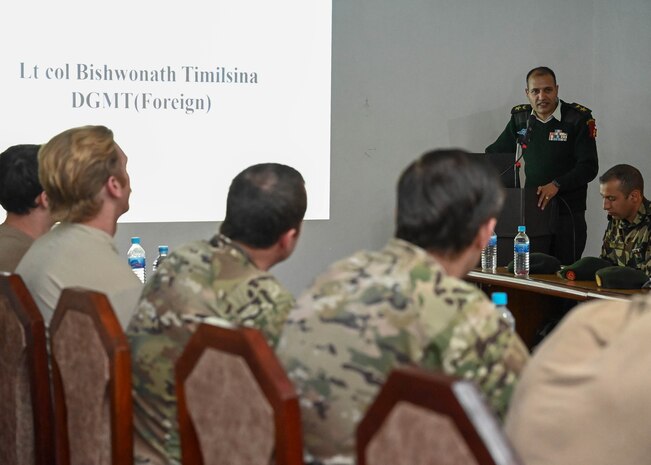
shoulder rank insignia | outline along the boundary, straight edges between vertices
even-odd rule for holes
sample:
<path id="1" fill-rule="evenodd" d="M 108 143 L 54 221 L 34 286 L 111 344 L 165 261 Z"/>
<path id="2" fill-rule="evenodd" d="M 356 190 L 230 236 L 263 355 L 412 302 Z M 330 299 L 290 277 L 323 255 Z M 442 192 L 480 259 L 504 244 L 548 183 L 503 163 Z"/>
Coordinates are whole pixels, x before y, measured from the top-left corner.
<path id="1" fill-rule="evenodd" d="M 520 104 L 522 105 L 517 105 L 512 108 L 511 113 L 512 114 L 523 112 L 523 111 L 530 112 L 532 111 L 532 108 L 530 104 Z"/>
<path id="2" fill-rule="evenodd" d="M 576 110 L 584 114 L 592 113 L 590 112 L 592 111 L 588 108 L 581 105 L 577 103 L 572 103 L 571 106 Z"/>

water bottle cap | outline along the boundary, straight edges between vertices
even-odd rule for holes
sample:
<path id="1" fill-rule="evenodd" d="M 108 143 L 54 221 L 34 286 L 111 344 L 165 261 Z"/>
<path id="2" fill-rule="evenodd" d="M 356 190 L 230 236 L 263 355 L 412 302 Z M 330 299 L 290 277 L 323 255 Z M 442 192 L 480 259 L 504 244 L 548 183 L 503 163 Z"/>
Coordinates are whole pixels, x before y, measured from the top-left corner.
<path id="1" fill-rule="evenodd" d="M 141 241 L 140 237 L 131 237 L 131 243 L 134 244 L 140 244 L 141 242 Z"/>
<path id="2" fill-rule="evenodd" d="M 493 303 L 497 306 L 499 306 L 506 305 L 508 301 L 506 292 L 495 292 L 491 295 Z"/>
<path id="3" fill-rule="evenodd" d="M 526 230 L 526 226 L 518 226 L 518 232 L 525 232 Z"/>
<path id="4" fill-rule="evenodd" d="M 158 248 L 159 253 L 162 254 L 167 254 L 169 250 L 169 247 L 166 245 L 159 245 Z"/>

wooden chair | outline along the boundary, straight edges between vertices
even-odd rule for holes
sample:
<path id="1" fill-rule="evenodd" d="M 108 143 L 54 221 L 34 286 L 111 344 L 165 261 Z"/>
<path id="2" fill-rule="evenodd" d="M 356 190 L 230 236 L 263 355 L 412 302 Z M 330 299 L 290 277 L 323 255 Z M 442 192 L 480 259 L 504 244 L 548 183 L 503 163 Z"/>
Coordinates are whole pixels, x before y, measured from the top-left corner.
<path id="1" fill-rule="evenodd" d="M 389 377 L 357 428 L 357 465 L 515 465 L 521 463 L 503 434 L 501 427 L 473 384 L 445 375 L 412 368 L 402 368 L 392 371 Z"/>
<path id="2" fill-rule="evenodd" d="M 46 336 L 43 318 L 19 275 L 0 273 L 0 457 L 3 464 L 24 464 L 45 465 L 54 463 L 52 412 L 46 345 Z"/>
<path id="3" fill-rule="evenodd" d="M 62 291 L 50 326 L 56 438 L 56 452 L 59 465 L 133 465 L 133 431 L 130 353 L 126 337 L 106 296 L 101 293 L 79 288 L 69 288 Z"/>
<path id="4" fill-rule="evenodd" d="M 176 389 L 183 465 L 244 464 L 266 465 L 275 461 L 275 465 L 302 465 L 302 439 L 298 399 L 293 386 L 273 352 L 259 331 L 248 328 L 226 328 L 202 324 L 193 335 L 176 364 Z"/>

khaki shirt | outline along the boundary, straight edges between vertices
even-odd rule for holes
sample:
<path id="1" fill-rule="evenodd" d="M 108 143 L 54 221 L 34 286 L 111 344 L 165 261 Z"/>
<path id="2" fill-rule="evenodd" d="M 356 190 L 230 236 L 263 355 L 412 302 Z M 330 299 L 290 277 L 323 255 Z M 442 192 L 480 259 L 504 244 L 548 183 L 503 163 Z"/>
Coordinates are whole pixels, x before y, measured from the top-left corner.
<path id="1" fill-rule="evenodd" d="M 33 242 L 33 238 L 20 230 L 3 223 L 0 227 L 0 271 L 14 272 L 16 267 Z"/>
<path id="2" fill-rule="evenodd" d="M 107 233 L 96 228 L 74 223 L 61 223 L 35 241 L 17 267 L 16 273 L 20 274 L 41 312 L 48 326 L 62 290 L 67 287 L 80 286 L 106 294 L 122 326 L 125 327 L 133 314 L 142 289 L 142 284 L 129 267 L 126 257 L 119 256 L 112 237 Z"/>
<path id="3" fill-rule="evenodd" d="M 596 301 L 583 304 L 572 310 L 555 330 L 542 342 L 524 371 L 513 396 L 505 424 L 505 432 L 526 465 L 576 465 L 580 464 L 601 465 L 636 465 L 648 463 L 651 456 L 651 405 L 649 398 L 651 355 L 651 297 L 638 296 L 630 302 Z"/>

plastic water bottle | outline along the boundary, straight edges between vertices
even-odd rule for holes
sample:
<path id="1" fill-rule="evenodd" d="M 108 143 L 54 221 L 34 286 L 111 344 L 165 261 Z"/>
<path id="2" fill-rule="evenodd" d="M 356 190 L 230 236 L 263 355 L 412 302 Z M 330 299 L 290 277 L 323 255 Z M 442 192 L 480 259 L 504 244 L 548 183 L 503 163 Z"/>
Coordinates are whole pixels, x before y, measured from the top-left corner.
<path id="1" fill-rule="evenodd" d="M 143 284 L 146 280 L 146 273 L 145 269 L 146 265 L 145 251 L 140 244 L 140 237 L 131 237 L 131 245 L 127 253 L 127 256 L 130 267 Z"/>
<path id="2" fill-rule="evenodd" d="M 494 292 L 491 296 L 493 302 L 497 309 L 499 313 L 501 318 L 508 324 L 512 331 L 515 331 L 515 319 L 513 315 L 510 310 L 506 307 L 507 303 L 507 294 L 503 292 Z"/>
<path id="3" fill-rule="evenodd" d="M 152 272 L 156 272 L 160 264 L 167 256 L 169 251 L 169 247 L 165 245 L 159 245 L 158 248 L 158 255 L 153 264 L 152 268 Z"/>
<path id="4" fill-rule="evenodd" d="M 490 272 L 494 273 L 496 271 L 497 263 L 497 237 L 494 231 L 493 231 L 487 244 L 484 248 L 481 253 L 481 265 L 482 271 L 486 272 Z"/>
<path id="5" fill-rule="evenodd" d="M 526 234 L 526 226 L 518 226 L 518 233 L 514 239 L 514 272 L 515 276 L 528 277 L 529 275 L 529 250 L 530 242 L 528 237 Z"/>

